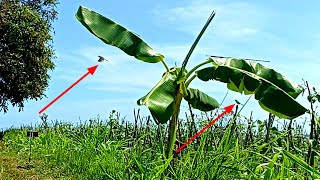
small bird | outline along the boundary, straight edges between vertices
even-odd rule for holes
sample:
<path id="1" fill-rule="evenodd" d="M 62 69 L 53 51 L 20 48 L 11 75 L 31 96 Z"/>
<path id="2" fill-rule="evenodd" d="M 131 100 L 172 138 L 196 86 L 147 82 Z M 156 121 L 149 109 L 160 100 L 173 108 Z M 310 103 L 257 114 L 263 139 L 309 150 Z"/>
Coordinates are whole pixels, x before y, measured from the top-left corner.
<path id="1" fill-rule="evenodd" d="M 242 103 L 241 103 L 237 100 L 234 101 L 239 105 L 242 105 Z"/>
<path id="2" fill-rule="evenodd" d="M 101 56 L 97 56 L 99 57 L 98 62 L 108 61 L 108 60 Z"/>

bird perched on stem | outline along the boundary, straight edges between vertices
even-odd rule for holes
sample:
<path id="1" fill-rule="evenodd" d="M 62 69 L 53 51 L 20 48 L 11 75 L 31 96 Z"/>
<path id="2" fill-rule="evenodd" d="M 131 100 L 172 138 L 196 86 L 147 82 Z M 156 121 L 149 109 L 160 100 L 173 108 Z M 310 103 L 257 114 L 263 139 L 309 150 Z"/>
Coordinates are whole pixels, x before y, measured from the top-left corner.
<path id="1" fill-rule="evenodd" d="M 241 103 L 237 100 L 234 101 L 239 105 L 242 105 L 242 103 Z"/>

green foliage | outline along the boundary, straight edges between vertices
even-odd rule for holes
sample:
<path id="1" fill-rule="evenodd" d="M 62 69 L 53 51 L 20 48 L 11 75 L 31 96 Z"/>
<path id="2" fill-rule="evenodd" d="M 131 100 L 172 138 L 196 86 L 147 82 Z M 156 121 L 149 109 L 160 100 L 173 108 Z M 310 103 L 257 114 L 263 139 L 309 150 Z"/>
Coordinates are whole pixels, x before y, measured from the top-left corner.
<path id="1" fill-rule="evenodd" d="M 177 85 L 176 81 L 178 73 L 179 73 L 179 69 L 174 68 L 170 70 L 171 71 L 163 74 L 162 78 L 150 92 L 146 95 L 138 100 L 137 104 L 139 105 L 143 105 L 147 106 L 153 116 L 155 120 L 161 123 L 166 123 L 172 115 L 174 110 L 174 104 L 175 94 L 177 90 Z"/>
<path id="2" fill-rule="evenodd" d="M 58 13 L 56 10 L 56 8 L 59 3 L 59 1 L 57 0 L 3 0 L 12 2 L 17 3 L 23 6 L 28 6 L 31 10 L 35 12 L 42 18 L 47 21 L 49 26 L 52 27 L 52 21 L 56 20 L 58 15 Z"/>
<path id="3" fill-rule="evenodd" d="M 25 100 L 32 99 L 38 100 L 44 96 L 44 92 L 48 84 L 49 76 L 47 73 L 55 67 L 52 61 L 54 55 L 53 48 L 49 43 L 51 42 L 52 38 L 50 34 L 52 20 L 56 19 L 57 13 L 54 8 L 58 1 L 54 0 L 37 1 L 27 0 L 23 1 L 13 0 L 5 0 L 0 3 L 0 88 L 0 111 L 7 112 L 9 103 L 19 107 L 19 111 L 23 109 Z"/>
<path id="4" fill-rule="evenodd" d="M 269 143 L 264 143 L 265 134 L 261 135 L 253 129 L 242 128 L 243 119 L 239 117 L 233 120 L 231 116 L 224 116 L 220 121 L 231 121 L 228 127 L 219 123 L 211 130 L 206 131 L 198 138 L 190 144 L 174 158 L 166 159 L 160 142 L 164 141 L 165 126 L 147 122 L 148 117 L 137 116 L 136 119 L 142 119 L 135 124 L 130 121 L 123 122 L 120 115 L 113 112 L 107 121 L 100 118 L 91 119 L 85 123 L 75 125 L 67 123 L 50 123 L 47 129 L 45 124 L 33 128 L 39 132 L 39 137 L 34 139 L 31 143 L 32 149 L 32 164 L 37 161 L 43 162 L 41 173 L 47 169 L 52 169 L 61 172 L 54 177 L 48 175 L 47 179 L 68 177 L 68 179 L 175 179 L 289 179 L 293 177 L 297 179 L 314 179 L 319 178 L 319 154 L 315 158 L 315 167 L 310 166 L 300 157 L 308 151 L 308 139 L 302 134 L 305 129 L 296 129 L 292 134 L 292 140 L 287 139 L 288 131 L 284 126 L 279 127 L 280 134 L 272 134 Z M 18 130 L 13 129 L 6 132 L 3 141 L 5 149 L 4 150 L 21 159 L 21 164 L 25 164 L 28 160 L 30 142 L 25 132 L 31 128 L 22 128 Z M 193 135 L 197 132 L 190 121 L 180 119 L 181 124 L 178 135 L 178 139 L 183 142 L 187 142 L 189 134 Z M 207 118 L 196 116 L 198 122 L 194 125 L 198 128 L 207 123 Z M 253 131 L 254 140 L 248 144 L 245 140 L 246 131 Z M 286 144 L 291 141 L 295 147 L 287 150 Z M 169 165 L 170 160 L 174 160 L 174 166 Z M 168 169 L 172 172 L 173 178 L 169 173 L 164 169 Z M 1 157 L 0 159 L 0 170 L 1 168 Z"/>
<path id="5" fill-rule="evenodd" d="M 320 178 L 320 172 L 314 168 L 309 165 L 304 161 L 300 158 L 286 150 L 283 151 L 284 155 L 285 155 L 291 159 L 292 161 L 296 163 L 301 167 L 307 171 L 311 174 L 313 178 Z"/>
<path id="6" fill-rule="evenodd" d="M 187 89 L 188 93 L 187 96 L 184 97 L 184 99 L 190 103 L 193 108 L 198 109 L 202 111 L 211 111 L 219 107 L 219 103 L 213 98 L 204 93 L 197 89 L 189 88 Z"/>
<path id="7" fill-rule="evenodd" d="M 215 60 L 212 67 L 205 68 L 196 72 L 199 79 L 206 81 L 213 79 L 227 84 L 228 89 L 245 94 L 255 94 L 255 99 L 259 101 L 260 106 L 265 110 L 282 118 L 288 119 L 292 119 L 304 114 L 307 110 L 294 99 L 304 90 L 301 86 L 290 81 L 279 73 L 272 69 L 267 68 L 260 64 L 238 59 L 228 59 L 220 61 Z"/>
<path id="8" fill-rule="evenodd" d="M 138 36 L 137 35 L 111 20 L 95 12 L 81 6 L 80 6 L 76 14 L 76 18 L 93 34 L 107 44 L 114 46 L 122 50 L 129 55 L 134 57 L 145 62 L 156 63 L 164 60 L 164 56 L 157 52 L 153 49 Z"/>

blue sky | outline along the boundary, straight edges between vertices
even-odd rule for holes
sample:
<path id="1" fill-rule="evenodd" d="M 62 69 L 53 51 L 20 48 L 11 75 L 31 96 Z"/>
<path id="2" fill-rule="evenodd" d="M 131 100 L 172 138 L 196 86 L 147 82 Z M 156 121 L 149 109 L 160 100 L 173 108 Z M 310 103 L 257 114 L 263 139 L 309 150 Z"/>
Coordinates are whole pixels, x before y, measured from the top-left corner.
<path id="1" fill-rule="evenodd" d="M 269 60 L 269 63 L 262 63 L 266 66 L 273 68 L 291 80 L 303 84 L 302 78 L 309 81 L 310 85 L 319 87 L 320 41 L 319 1 L 275 1 L 232 1 L 180 0 L 172 2 L 168 0 L 160 1 L 97 1 L 69 0 L 61 2 L 58 8 L 59 14 L 59 20 L 55 22 L 54 46 L 57 57 L 54 61 L 56 65 L 55 70 L 50 72 L 51 78 L 49 86 L 46 92 L 47 97 L 39 101 L 27 101 L 23 112 L 18 112 L 18 108 L 10 108 L 7 114 L 0 113 L 0 128 L 40 122 L 39 111 L 85 73 L 87 68 L 98 64 L 97 60 L 99 55 L 106 57 L 111 62 L 100 64 L 94 75 L 90 75 L 45 111 L 50 120 L 56 120 L 78 122 L 87 120 L 98 115 L 103 118 L 107 118 L 110 111 L 114 109 L 120 112 L 122 117 L 126 116 L 127 120 L 133 120 L 133 109 L 138 107 L 135 102 L 147 93 L 158 81 L 165 70 L 161 63 L 155 64 L 150 64 L 134 59 L 116 48 L 106 45 L 87 31 L 74 17 L 80 4 L 100 13 L 138 34 L 152 47 L 163 54 L 169 66 L 180 65 L 193 42 L 212 10 L 216 10 L 216 16 L 201 40 L 190 60 L 189 68 L 205 60 L 207 55 L 216 55 Z M 201 89 L 221 102 L 227 91 L 226 85 L 219 82 L 204 83 L 196 79 L 190 86 Z M 268 113 L 260 109 L 257 101 L 252 97 L 243 111 L 244 116 L 248 114 L 253 110 L 254 119 L 264 119 L 268 117 Z M 223 105 L 224 106 L 234 103 L 235 99 L 243 103 L 250 97 L 230 91 Z M 305 96 L 297 98 L 305 107 L 309 107 Z M 148 115 L 147 107 L 141 106 L 143 114 Z M 181 115 L 187 109 L 184 104 Z"/>

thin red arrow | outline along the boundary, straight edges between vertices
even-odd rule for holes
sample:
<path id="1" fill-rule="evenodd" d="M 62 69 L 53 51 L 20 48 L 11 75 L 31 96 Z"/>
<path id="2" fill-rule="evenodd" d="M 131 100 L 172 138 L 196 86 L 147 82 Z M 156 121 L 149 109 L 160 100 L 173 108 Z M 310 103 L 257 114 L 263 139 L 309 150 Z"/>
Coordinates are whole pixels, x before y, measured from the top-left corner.
<path id="1" fill-rule="evenodd" d="M 40 114 L 44 111 L 54 103 L 65 94 L 72 88 L 87 76 L 90 74 L 93 75 L 96 70 L 98 66 L 97 64 L 96 66 L 94 66 L 87 68 L 88 72 L 85 74 L 79 79 L 69 87 L 62 93 L 47 105 L 41 110 L 39 111 L 39 115 Z"/>
<path id="2" fill-rule="evenodd" d="M 207 125 L 196 134 L 188 140 L 188 141 L 175 151 L 176 153 L 177 154 L 191 142 L 197 137 L 201 134 L 212 125 L 219 119 L 224 115 L 227 113 L 230 113 L 235 105 L 236 104 L 231 104 L 233 105 L 227 106 L 223 109 L 226 110 L 219 115 Z"/>

